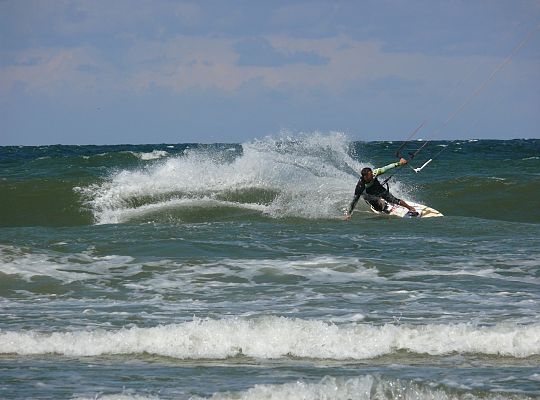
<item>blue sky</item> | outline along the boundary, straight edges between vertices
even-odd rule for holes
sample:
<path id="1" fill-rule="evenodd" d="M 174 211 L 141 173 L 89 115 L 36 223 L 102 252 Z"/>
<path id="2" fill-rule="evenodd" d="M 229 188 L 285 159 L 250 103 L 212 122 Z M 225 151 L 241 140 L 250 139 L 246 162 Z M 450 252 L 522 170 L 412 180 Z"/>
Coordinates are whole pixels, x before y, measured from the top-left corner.
<path id="1" fill-rule="evenodd" d="M 454 138 L 540 138 L 540 4 L 539 0 L 407 1 L 149 1 L 137 0 L 91 1 L 1 0 L 0 5 L 0 145 L 220 142 L 241 142 L 282 132 L 344 131 L 352 140 L 396 140 L 406 138 L 423 120 L 427 123 L 417 137 Z M 527 43 L 476 97 L 471 95 L 529 33 L 536 30 Z M 445 121 L 468 99 L 467 105 L 445 126 Z"/>

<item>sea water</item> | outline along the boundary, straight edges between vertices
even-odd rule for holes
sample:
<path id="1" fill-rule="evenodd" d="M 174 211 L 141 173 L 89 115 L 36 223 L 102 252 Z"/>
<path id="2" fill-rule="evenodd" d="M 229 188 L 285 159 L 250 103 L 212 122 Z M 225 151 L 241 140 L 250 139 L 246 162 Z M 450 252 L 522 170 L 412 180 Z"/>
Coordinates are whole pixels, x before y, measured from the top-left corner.
<path id="1" fill-rule="evenodd" d="M 350 222 L 341 219 L 351 200 L 361 167 L 379 167 L 394 161 L 399 142 L 354 142 L 338 133 L 270 137 L 241 144 L 172 144 L 150 145 L 0 147 L 0 398 L 156 399 L 520 399 L 540 397 L 540 140 L 461 140 L 429 143 L 410 163 L 417 168 L 434 155 L 438 156 L 418 174 L 407 166 L 391 171 L 390 190 L 398 197 L 428 205 L 444 213 L 443 218 L 401 219 L 373 215 L 361 200 Z"/>

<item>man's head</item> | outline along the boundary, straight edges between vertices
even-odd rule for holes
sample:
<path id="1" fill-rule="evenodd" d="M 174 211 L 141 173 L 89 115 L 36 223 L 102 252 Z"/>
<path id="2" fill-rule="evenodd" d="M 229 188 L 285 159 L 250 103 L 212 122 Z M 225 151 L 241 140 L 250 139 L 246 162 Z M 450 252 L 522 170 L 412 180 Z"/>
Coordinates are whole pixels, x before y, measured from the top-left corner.
<path id="1" fill-rule="evenodd" d="M 373 180 L 373 172 L 371 168 L 367 167 L 366 167 L 361 170 L 361 174 L 362 178 L 364 181 L 369 183 L 370 182 Z"/>

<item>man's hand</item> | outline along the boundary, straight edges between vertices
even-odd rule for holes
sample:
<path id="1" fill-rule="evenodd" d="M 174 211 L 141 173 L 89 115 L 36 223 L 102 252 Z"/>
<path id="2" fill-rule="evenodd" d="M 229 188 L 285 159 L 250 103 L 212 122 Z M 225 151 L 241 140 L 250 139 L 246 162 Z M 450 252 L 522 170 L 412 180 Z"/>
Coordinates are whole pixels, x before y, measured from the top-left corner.
<path id="1" fill-rule="evenodd" d="M 399 160 L 400 165 L 404 165 L 408 163 L 408 161 L 406 159 L 402 158 L 400 158 L 400 162 Z"/>
<path id="2" fill-rule="evenodd" d="M 346 213 L 344 217 L 343 216 L 343 220 L 348 221 L 350 221 L 352 217 L 352 214 Z"/>

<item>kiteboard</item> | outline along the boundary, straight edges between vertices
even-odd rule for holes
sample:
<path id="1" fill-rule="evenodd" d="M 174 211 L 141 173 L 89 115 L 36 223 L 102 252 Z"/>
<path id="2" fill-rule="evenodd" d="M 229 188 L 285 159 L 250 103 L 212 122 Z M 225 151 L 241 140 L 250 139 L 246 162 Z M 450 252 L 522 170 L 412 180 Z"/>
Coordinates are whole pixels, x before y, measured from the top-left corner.
<path id="1" fill-rule="evenodd" d="M 407 208 L 397 204 L 393 204 L 387 203 L 384 211 L 379 211 L 374 208 L 368 203 L 372 212 L 376 214 L 393 216 L 403 218 L 421 218 L 440 217 L 444 216 L 439 211 L 425 205 L 409 201 L 407 201 L 407 205 L 408 204 L 415 208 L 418 214 L 417 216 L 412 216 Z"/>

